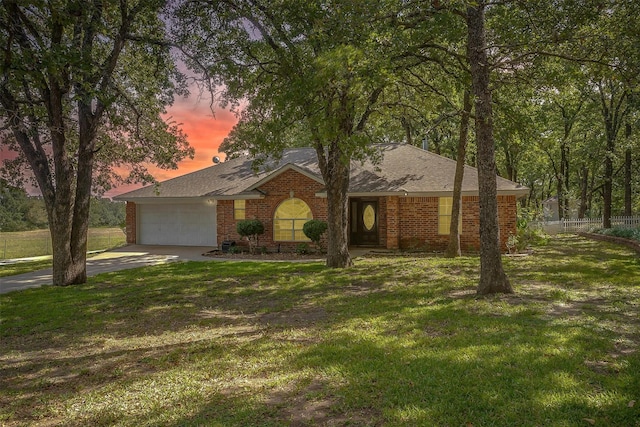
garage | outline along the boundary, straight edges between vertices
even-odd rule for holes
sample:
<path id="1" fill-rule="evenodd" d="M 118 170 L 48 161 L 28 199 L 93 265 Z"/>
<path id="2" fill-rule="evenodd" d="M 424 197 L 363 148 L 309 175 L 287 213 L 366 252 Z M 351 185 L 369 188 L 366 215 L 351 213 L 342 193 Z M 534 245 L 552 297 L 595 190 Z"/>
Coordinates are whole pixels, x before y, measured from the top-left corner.
<path id="1" fill-rule="evenodd" d="M 216 205 L 203 202 L 196 203 L 154 204 L 137 204 L 137 224 L 138 236 L 137 240 L 138 244 L 157 245 L 204 246 L 217 246 L 216 217 Z"/>

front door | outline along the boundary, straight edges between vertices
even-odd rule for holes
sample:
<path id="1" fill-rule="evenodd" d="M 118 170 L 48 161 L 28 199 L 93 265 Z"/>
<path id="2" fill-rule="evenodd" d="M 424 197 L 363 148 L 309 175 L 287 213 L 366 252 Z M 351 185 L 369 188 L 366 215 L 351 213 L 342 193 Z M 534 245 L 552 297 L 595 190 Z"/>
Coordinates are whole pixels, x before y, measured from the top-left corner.
<path id="1" fill-rule="evenodd" d="M 350 204 L 350 242 L 352 245 L 375 246 L 379 245 L 378 232 L 378 204 L 377 200 L 365 199 L 351 199 Z"/>

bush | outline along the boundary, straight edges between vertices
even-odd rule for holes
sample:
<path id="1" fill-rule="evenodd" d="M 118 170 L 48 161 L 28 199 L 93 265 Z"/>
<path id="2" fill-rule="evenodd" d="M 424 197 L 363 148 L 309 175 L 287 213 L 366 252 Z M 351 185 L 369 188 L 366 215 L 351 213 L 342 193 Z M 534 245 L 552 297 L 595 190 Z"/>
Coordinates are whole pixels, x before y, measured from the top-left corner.
<path id="1" fill-rule="evenodd" d="M 310 220 L 303 225 L 303 232 L 317 247 L 320 252 L 324 251 L 321 245 L 321 241 L 323 234 L 327 231 L 328 225 L 325 221 L 317 220 Z"/>
<path id="2" fill-rule="evenodd" d="M 242 220 L 237 223 L 236 228 L 237 233 L 248 241 L 250 253 L 254 254 L 255 249 L 258 245 L 259 235 L 264 234 L 264 226 L 257 218 L 252 220 Z"/>
<path id="3" fill-rule="evenodd" d="M 633 240 L 640 241 L 640 228 L 628 228 L 615 227 L 608 229 L 596 229 L 591 232 L 599 234 L 629 239 Z"/>
<path id="4" fill-rule="evenodd" d="M 310 248 L 308 244 L 306 243 L 301 243 L 297 245 L 295 250 L 296 254 L 301 255 L 305 255 L 310 254 Z"/>
<path id="5" fill-rule="evenodd" d="M 517 234 L 513 237 L 512 242 L 515 246 L 515 251 L 520 252 L 526 250 L 530 245 L 543 246 L 547 244 L 549 240 L 549 235 L 545 233 L 543 229 L 539 227 L 534 227 L 531 223 L 536 221 L 537 215 L 535 212 L 524 209 L 519 209 L 517 223 Z"/>

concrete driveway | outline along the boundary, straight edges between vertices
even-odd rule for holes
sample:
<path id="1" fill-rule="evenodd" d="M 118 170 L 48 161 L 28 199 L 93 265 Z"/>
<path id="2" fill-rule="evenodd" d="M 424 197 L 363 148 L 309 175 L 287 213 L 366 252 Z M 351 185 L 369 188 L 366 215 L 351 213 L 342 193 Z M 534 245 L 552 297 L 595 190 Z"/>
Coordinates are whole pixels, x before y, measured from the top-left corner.
<path id="1" fill-rule="evenodd" d="M 201 255 L 213 249 L 212 247 L 159 246 L 130 245 L 99 254 L 87 259 L 87 275 L 92 276 L 102 273 L 178 261 L 212 261 L 215 259 Z M 18 290 L 38 287 L 52 284 L 52 268 L 13 276 L 0 277 L 0 294 Z"/>

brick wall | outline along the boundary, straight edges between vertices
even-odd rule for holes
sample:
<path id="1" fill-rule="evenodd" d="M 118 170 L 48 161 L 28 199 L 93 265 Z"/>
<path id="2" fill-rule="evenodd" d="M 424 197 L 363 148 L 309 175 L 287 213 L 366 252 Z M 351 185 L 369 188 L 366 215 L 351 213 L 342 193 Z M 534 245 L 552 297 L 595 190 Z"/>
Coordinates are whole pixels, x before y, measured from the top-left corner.
<path id="1" fill-rule="evenodd" d="M 293 170 L 288 170 L 262 185 L 259 189 L 266 194 L 263 199 L 252 199 L 246 200 L 246 209 L 245 213 L 246 219 L 258 219 L 265 225 L 265 233 L 259 237 L 259 246 L 266 246 L 269 251 L 276 251 L 279 245 L 282 251 L 293 251 L 299 242 L 273 242 L 273 218 L 275 211 L 279 204 L 290 197 L 299 198 L 309 205 L 314 219 L 327 221 L 327 213 L 326 198 L 316 197 L 315 194 L 323 189 L 324 185 Z M 239 245 L 246 245 L 235 230 L 237 222 L 233 215 L 233 200 L 228 200 L 218 201 L 217 210 L 217 230 L 219 243 L 225 240 L 233 240 Z"/>
<path id="2" fill-rule="evenodd" d="M 500 242 L 502 250 L 506 250 L 506 243 L 510 234 L 517 234 L 517 202 L 515 196 L 498 196 L 498 203 L 499 223 L 500 231 Z"/>
<path id="3" fill-rule="evenodd" d="M 400 217 L 399 222 L 399 247 L 403 249 L 420 248 L 439 251 L 445 250 L 450 236 L 438 234 L 438 197 L 400 197 L 399 202 Z M 464 196 L 462 200 L 462 230 L 460 238 L 460 242 L 462 250 L 475 251 L 479 250 L 480 245 L 479 230 L 479 196 Z M 501 248 L 506 251 L 506 242 L 510 233 L 516 233 L 516 201 L 515 196 L 498 196 L 498 203 Z"/>
<path id="4" fill-rule="evenodd" d="M 380 245 L 389 249 L 398 249 L 400 245 L 399 205 L 399 196 L 390 196 L 388 197 L 382 197 L 379 204 L 381 225 L 380 230 Z"/>
<path id="5" fill-rule="evenodd" d="M 392 249 L 423 248 L 429 250 L 444 250 L 448 242 L 448 235 L 438 235 L 438 197 L 407 197 L 390 196 L 379 198 L 378 224 L 380 246 Z M 273 216 L 278 204 L 292 196 L 303 200 L 309 205 L 314 219 L 327 220 L 326 198 L 316 197 L 315 194 L 323 189 L 323 185 L 293 170 L 289 170 L 262 185 L 259 189 L 266 194 L 264 198 L 246 200 L 246 219 L 258 219 L 265 225 L 265 232 L 260 238 L 259 244 L 273 251 L 279 247 L 284 251 L 290 251 L 295 249 L 297 242 L 273 242 Z M 461 246 L 463 250 L 478 251 L 480 246 L 479 235 L 479 196 L 465 196 L 462 200 L 462 223 Z M 237 233 L 233 210 L 234 204 L 232 200 L 218 200 L 217 205 L 217 229 L 219 245 L 225 240 L 233 240 L 240 245 L 246 245 Z M 506 241 L 511 233 L 516 234 L 516 196 L 498 196 L 498 203 L 501 248 L 506 251 Z M 136 203 L 126 202 L 126 235 L 127 243 L 136 244 Z"/>
<path id="6" fill-rule="evenodd" d="M 126 213 L 126 240 L 127 244 L 137 244 L 136 214 L 136 203 L 128 201 L 126 204 L 125 215 Z"/>

